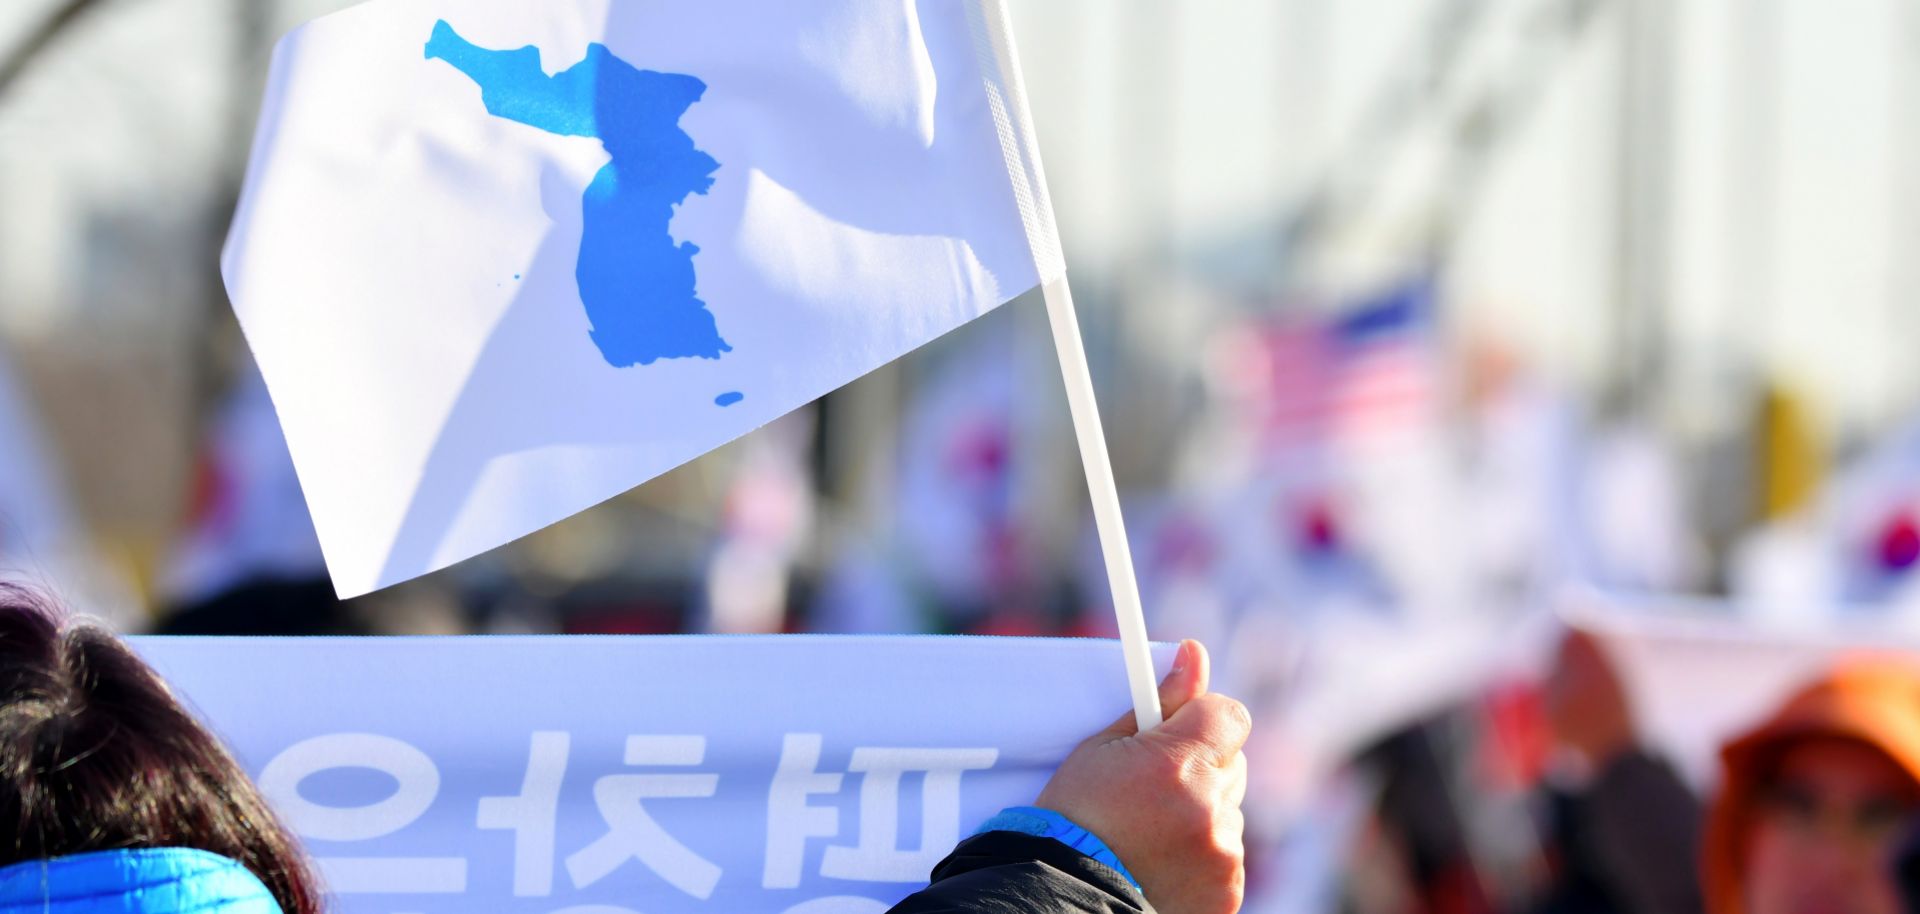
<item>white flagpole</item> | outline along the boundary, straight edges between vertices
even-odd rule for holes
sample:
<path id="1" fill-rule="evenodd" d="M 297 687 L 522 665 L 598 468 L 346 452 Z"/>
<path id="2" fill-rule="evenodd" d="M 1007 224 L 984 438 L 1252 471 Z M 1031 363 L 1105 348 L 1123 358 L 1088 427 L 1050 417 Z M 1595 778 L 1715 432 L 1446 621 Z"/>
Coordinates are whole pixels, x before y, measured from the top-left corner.
<path id="1" fill-rule="evenodd" d="M 989 79 L 989 100 L 1001 139 L 1015 193 L 1035 257 L 1089 491 L 1113 600 L 1136 720 L 1142 732 L 1158 726 L 1163 719 L 1141 603 L 1114 478 L 1091 377 L 1060 250 L 1057 230 L 1032 124 L 1005 0 L 979 0 L 970 6 Z"/>
<path id="2" fill-rule="evenodd" d="M 1141 732 L 1158 726 L 1163 720 L 1142 606 L 1120 504 L 1087 359 L 1068 282 L 1063 275 L 1044 284 L 1043 292 L 1074 425 L 1112 596 L 1136 718 Z"/>

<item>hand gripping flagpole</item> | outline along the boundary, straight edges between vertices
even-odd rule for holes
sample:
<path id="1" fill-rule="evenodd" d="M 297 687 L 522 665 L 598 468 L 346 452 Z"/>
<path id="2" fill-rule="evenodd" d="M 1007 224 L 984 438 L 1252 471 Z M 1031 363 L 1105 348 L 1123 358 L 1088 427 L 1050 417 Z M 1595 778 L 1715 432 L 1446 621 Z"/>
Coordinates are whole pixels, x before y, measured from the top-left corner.
<path id="1" fill-rule="evenodd" d="M 1005 0 L 978 0 L 969 6 L 989 99 L 1012 184 L 1039 275 L 1087 483 L 1111 591 L 1136 720 L 1142 732 L 1158 726 L 1163 719 L 1141 603 L 1114 476 L 1072 298 L 1020 70 Z"/>

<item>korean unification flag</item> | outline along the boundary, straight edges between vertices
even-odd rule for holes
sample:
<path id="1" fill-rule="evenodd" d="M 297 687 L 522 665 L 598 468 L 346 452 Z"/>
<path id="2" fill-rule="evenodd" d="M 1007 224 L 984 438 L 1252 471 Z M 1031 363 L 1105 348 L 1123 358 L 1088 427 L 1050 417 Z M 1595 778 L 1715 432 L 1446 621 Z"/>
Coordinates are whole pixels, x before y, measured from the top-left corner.
<path id="1" fill-rule="evenodd" d="M 622 492 L 840 386 L 1064 271 L 1001 0 L 702 0 L 380 0 L 306 24 L 278 47 L 247 181 L 222 265 L 229 292 L 277 407 L 333 579 L 343 598 L 400 582 L 505 543 Z"/>

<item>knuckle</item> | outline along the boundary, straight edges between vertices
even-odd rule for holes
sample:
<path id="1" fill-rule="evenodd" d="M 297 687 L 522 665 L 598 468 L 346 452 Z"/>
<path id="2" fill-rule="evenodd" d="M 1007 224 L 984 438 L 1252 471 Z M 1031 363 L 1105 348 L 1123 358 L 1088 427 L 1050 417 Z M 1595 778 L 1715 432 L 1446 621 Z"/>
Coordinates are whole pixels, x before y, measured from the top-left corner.
<path id="1" fill-rule="evenodd" d="M 1251 731 L 1252 719 L 1249 710 L 1241 701 L 1225 696 L 1220 696 L 1220 713 L 1228 723 L 1234 736 L 1239 743 L 1243 744 Z"/>
<path id="2" fill-rule="evenodd" d="M 1244 862 L 1244 837 L 1242 821 L 1237 813 L 1223 817 L 1224 821 L 1218 823 L 1212 834 L 1212 843 L 1219 855 L 1231 865 L 1237 867 Z"/>
<path id="3" fill-rule="evenodd" d="M 1222 868 L 1223 873 L 1230 875 L 1243 875 L 1245 861 L 1243 848 L 1238 841 L 1233 841 L 1229 847 L 1220 848 L 1223 859 Z"/>
<path id="4" fill-rule="evenodd" d="M 1243 786 L 1247 783 L 1249 776 L 1249 765 L 1246 755 L 1242 752 L 1236 752 L 1224 770 L 1229 783 L 1233 785 Z"/>
<path id="5" fill-rule="evenodd" d="M 1207 731 L 1213 741 L 1237 749 L 1245 743 L 1251 731 L 1252 719 L 1246 706 L 1237 700 L 1217 693 L 1209 693 L 1194 700 L 1199 702 L 1209 725 Z"/>
<path id="6" fill-rule="evenodd" d="M 1231 912 L 1239 911 L 1244 901 L 1245 883 L 1245 870 L 1237 866 L 1230 875 L 1225 886 L 1228 903 L 1224 910 Z"/>
<path id="7" fill-rule="evenodd" d="M 1245 818 L 1243 812 L 1236 806 L 1229 806 L 1221 808 L 1219 826 L 1222 834 L 1231 840 L 1232 844 L 1235 848 L 1241 848 L 1244 839 L 1245 825 Z"/>
<path id="8" fill-rule="evenodd" d="M 1196 873 L 1209 890 L 1210 903 L 1207 909 L 1210 914 L 1231 914 L 1240 910 L 1245 894 L 1245 869 L 1237 857 L 1231 860 L 1220 859 Z"/>
<path id="9" fill-rule="evenodd" d="M 1216 876 L 1221 884 L 1237 884 L 1244 881 L 1245 872 L 1243 857 L 1236 851 L 1223 857 L 1216 867 Z"/>

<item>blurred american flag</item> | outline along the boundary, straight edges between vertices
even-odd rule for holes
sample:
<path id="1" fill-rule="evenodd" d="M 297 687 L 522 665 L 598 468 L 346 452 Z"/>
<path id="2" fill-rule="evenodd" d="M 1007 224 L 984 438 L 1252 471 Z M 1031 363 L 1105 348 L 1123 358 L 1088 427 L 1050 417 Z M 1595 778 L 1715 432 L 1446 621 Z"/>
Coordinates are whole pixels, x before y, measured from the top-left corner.
<path id="1" fill-rule="evenodd" d="M 1266 329 L 1265 342 L 1269 394 L 1264 425 L 1270 443 L 1281 444 L 1392 437 L 1424 426 L 1437 416 L 1440 390 L 1434 346 L 1432 284 L 1424 278 L 1404 283 L 1343 313 L 1290 318 Z"/>

